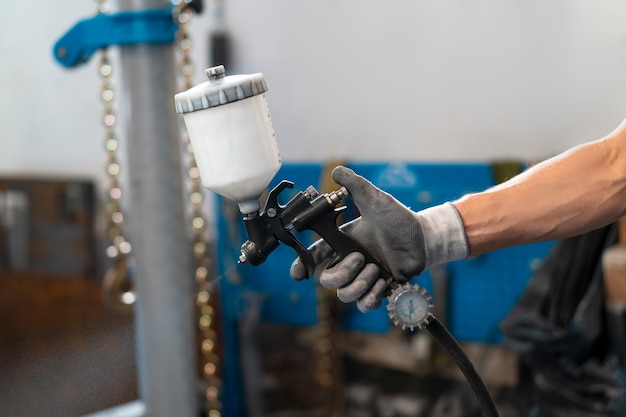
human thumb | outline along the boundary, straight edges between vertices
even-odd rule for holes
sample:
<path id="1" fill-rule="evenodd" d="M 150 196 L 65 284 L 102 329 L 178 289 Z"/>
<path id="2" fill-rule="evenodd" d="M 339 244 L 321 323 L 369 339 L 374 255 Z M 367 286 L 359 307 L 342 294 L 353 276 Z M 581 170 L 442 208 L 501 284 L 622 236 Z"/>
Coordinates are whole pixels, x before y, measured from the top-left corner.
<path id="1" fill-rule="evenodd" d="M 343 166 L 336 166 L 332 172 L 332 179 L 338 184 L 345 187 L 352 197 L 354 202 L 357 206 L 363 205 L 365 206 L 369 203 L 371 203 L 370 199 L 374 197 L 380 190 L 365 178 L 355 173 L 353 170 Z"/>
<path id="2" fill-rule="evenodd" d="M 347 188 L 356 206 L 358 207 L 361 214 L 371 211 L 370 209 L 390 200 L 395 200 L 390 195 L 380 189 L 363 177 L 357 174 L 352 170 L 343 166 L 339 166 L 334 168 L 332 174 L 333 181 Z"/>

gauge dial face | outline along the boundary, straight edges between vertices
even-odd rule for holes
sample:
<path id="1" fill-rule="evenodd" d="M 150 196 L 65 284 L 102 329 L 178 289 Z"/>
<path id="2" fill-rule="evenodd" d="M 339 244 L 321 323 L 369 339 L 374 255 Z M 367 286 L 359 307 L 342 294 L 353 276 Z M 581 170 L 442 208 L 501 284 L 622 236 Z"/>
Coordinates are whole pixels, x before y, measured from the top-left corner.
<path id="1" fill-rule="evenodd" d="M 404 329 L 408 327 L 412 331 L 416 328 L 421 329 L 427 326 L 433 317 L 431 311 L 433 306 L 431 302 L 432 298 L 426 293 L 425 289 L 416 284 L 412 285 L 408 283 L 396 288 L 389 297 L 389 303 L 387 307 L 390 319 L 397 325 L 401 326 Z"/>
<path id="2" fill-rule="evenodd" d="M 429 309 L 429 301 L 422 296 L 418 291 L 407 291 L 398 296 L 395 301 L 395 317 L 400 320 L 400 322 L 408 326 L 416 326 L 426 319 L 428 317 Z"/>

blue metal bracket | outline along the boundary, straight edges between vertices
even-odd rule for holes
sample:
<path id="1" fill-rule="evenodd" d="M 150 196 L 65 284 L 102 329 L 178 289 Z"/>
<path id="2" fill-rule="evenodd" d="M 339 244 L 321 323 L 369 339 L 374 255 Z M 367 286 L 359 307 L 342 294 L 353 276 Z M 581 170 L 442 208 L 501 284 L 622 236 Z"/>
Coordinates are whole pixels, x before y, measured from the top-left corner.
<path id="1" fill-rule="evenodd" d="M 81 20 L 59 39 L 54 46 L 53 53 L 57 61 L 65 67 L 75 67 L 87 62 L 97 50 L 113 45 L 156 44 L 173 43 L 178 27 L 174 20 L 171 8 L 148 10 L 122 12 L 114 14 L 100 14 L 93 17 Z"/>

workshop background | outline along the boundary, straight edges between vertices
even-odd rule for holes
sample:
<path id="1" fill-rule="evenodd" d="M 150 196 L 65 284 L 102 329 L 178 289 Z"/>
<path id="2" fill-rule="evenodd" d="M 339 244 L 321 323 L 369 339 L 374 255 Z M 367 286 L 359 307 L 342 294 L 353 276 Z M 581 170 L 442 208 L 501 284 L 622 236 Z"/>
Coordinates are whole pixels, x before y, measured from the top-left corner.
<path id="1" fill-rule="evenodd" d="M 489 176 L 493 167 L 522 167 L 608 133 L 626 117 L 626 8 L 619 0 L 552 0 L 395 1 L 389 4 L 357 1 L 211 0 L 189 22 L 195 71 L 193 85 L 207 80 L 203 70 L 217 58 L 228 60 L 227 74 L 263 73 L 269 88 L 267 98 L 285 169 L 279 174 L 297 178 L 299 187 L 322 184 L 326 168 L 336 160 L 351 164 L 378 179 L 390 171 L 417 173 L 428 179 L 432 167 L 445 168 L 433 190 L 475 191 L 498 180 Z M 0 124 L 3 134 L 0 162 L 0 350 L 0 416 L 81 416 L 134 401 L 142 396 L 137 381 L 136 317 L 112 308 L 102 297 L 102 278 L 109 266 L 105 208 L 109 182 L 104 133 L 98 54 L 83 66 L 67 70 L 54 61 L 53 43 L 78 20 L 95 15 L 97 1 L 13 2 L 0 16 Z M 242 358 L 226 364 L 221 371 L 237 373 L 221 385 L 226 417 L 249 415 L 310 415 L 324 405 L 350 416 L 426 416 L 447 406 L 448 415 L 470 415 L 468 409 L 452 405 L 474 403 L 463 382 L 438 351 L 419 365 L 408 357 L 423 357 L 424 343 L 393 332 L 377 321 L 369 328 L 361 321 L 343 323 L 340 348 L 343 375 L 333 375 L 335 392 L 311 389 L 319 382 L 320 354 L 314 347 L 317 315 L 310 316 L 309 304 L 289 320 L 279 320 L 282 311 L 262 311 L 263 317 L 246 318 L 265 335 L 223 325 L 223 335 Z M 516 355 L 500 346 L 500 334 L 467 338 L 455 315 L 472 315 L 471 309 L 451 312 L 451 327 L 471 356 L 481 364 L 479 371 L 504 404 L 501 415 L 522 416 L 515 387 L 523 377 Z M 232 207 L 208 194 L 206 230 L 214 244 L 215 275 L 232 273 L 233 248 L 245 239 L 232 223 Z M 485 265 L 460 265 L 458 270 L 495 276 L 506 267 L 517 268 L 513 287 L 506 289 L 507 302 L 518 296 L 550 244 L 506 253 Z M 123 85 L 117 47 L 111 47 L 116 110 L 123 115 L 127 86 Z M 118 153 L 122 188 L 128 190 L 126 140 L 122 133 Z M 434 406 L 427 396 L 390 396 L 389 384 L 402 392 L 449 393 Z M 282 266 L 285 280 L 291 253 L 283 252 L 265 273 L 274 274 Z M 228 294 L 243 294 L 243 290 L 278 291 L 259 287 L 262 268 L 256 284 L 233 292 L 234 283 L 223 279 Z M 274 344 L 278 339 L 293 348 L 281 356 Z M 412 199 L 414 189 L 396 190 Z M 333 315 L 341 308 L 328 300 Z M 314 283 L 307 282 L 306 290 L 316 291 Z M 122 117 L 115 128 L 124 133 Z M 28 246 L 28 255 L 14 249 Z"/>

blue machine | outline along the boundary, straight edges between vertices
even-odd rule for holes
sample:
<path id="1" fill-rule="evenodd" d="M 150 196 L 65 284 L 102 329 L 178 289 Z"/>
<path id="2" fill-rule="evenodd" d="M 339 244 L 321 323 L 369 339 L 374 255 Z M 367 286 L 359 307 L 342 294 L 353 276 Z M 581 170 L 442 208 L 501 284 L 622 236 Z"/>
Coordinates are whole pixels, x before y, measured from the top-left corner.
<path id="1" fill-rule="evenodd" d="M 315 283 L 313 279 L 301 282 L 291 281 L 288 271 L 296 252 L 283 245 L 275 250 L 260 266 L 237 265 L 240 246 L 247 238 L 237 206 L 218 198 L 218 251 L 219 286 L 222 308 L 225 350 L 234 354 L 226 358 L 224 381 L 224 412 L 228 415 L 241 416 L 240 401 L 229 396 L 242 392 L 238 354 L 237 325 L 246 308 L 246 294 L 253 293 L 262 296 L 261 320 L 273 323 L 306 326 L 317 323 Z M 511 308 L 531 277 L 533 267 L 548 254 L 553 242 L 511 248 L 448 264 L 445 268 L 448 282 L 445 317 L 446 324 L 451 333 L 460 341 L 498 344 L 502 337 L 498 327 L 501 320 Z M 349 166 L 414 210 L 418 210 L 458 198 L 468 193 L 483 190 L 495 184 L 491 165 L 487 163 L 465 164 L 372 164 L 357 163 Z M 319 189 L 323 168 L 320 164 L 286 164 L 281 168 L 270 187 L 275 186 L 280 180 L 287 179 L 295 183 L 294 188 L 281 204 L 285 203 L 298 191 L 312 185 Z M 351 304 L 343 315 L 341 323 L 346 330 L 382 333 L 389 331 L 390 321 L 384 306 L 370 313 L 361 313 Z M 434 303 L 439 303 L 436 295 L 429 271 L 414 280 L 433 294 Z M 298 236 L 305 245 L 312 243 L 313 235 Z M 348 207 L 346 221 L 354 218 L 354 211 Z"/>

